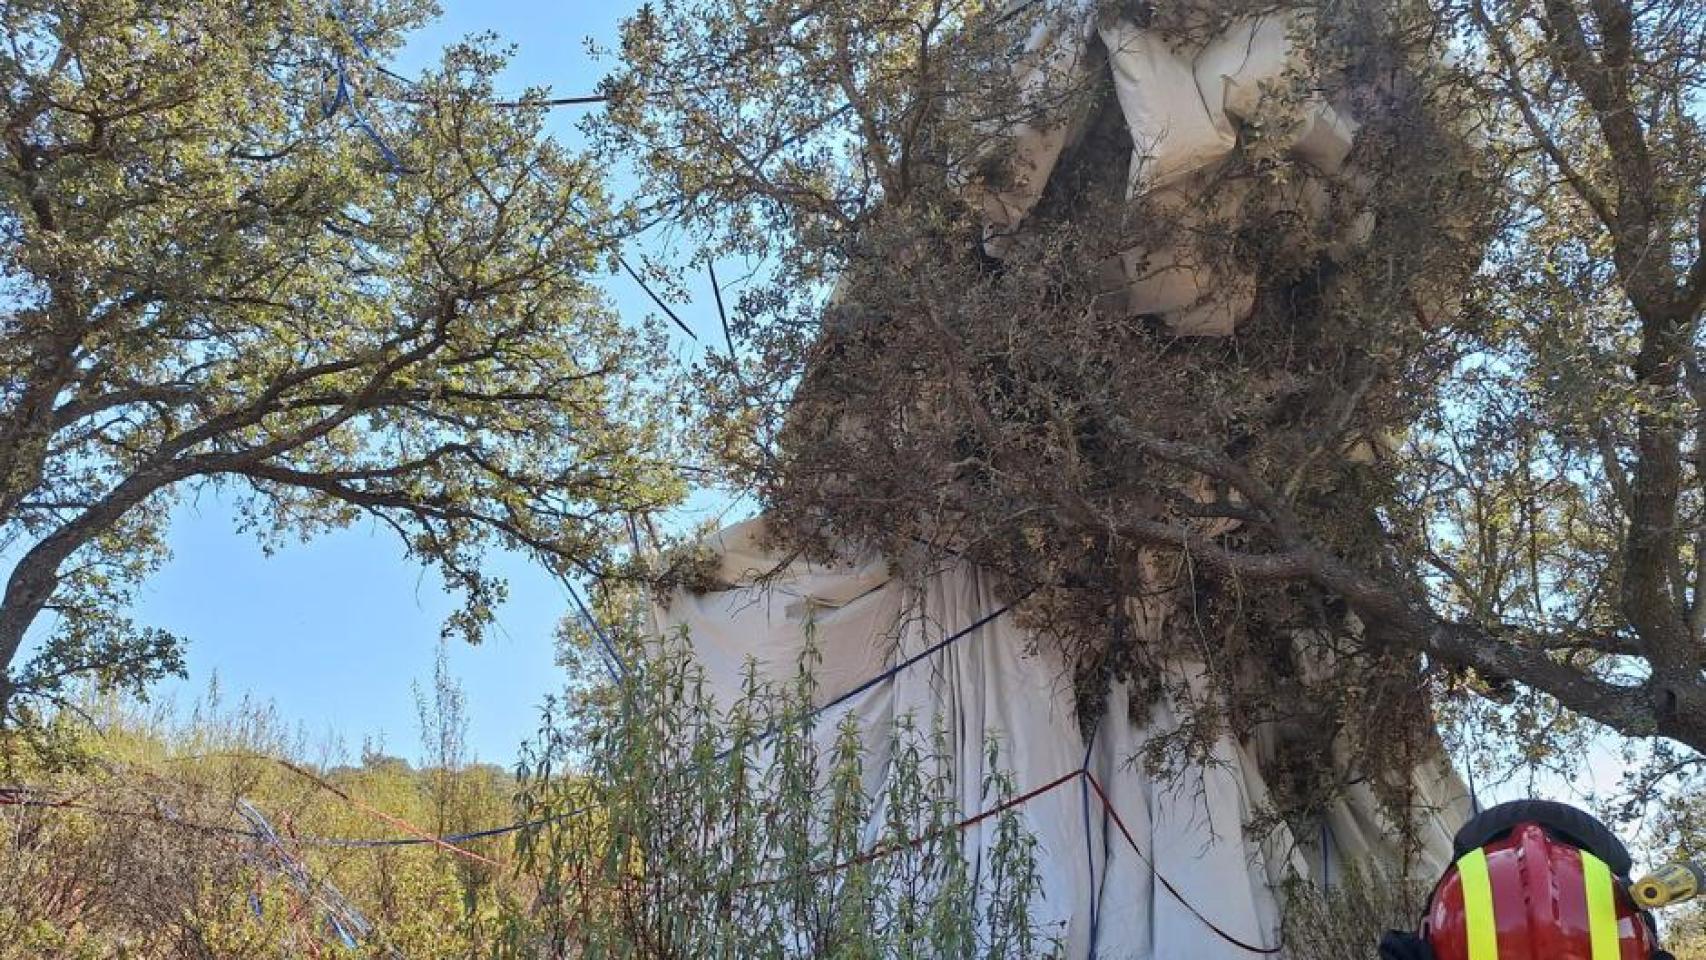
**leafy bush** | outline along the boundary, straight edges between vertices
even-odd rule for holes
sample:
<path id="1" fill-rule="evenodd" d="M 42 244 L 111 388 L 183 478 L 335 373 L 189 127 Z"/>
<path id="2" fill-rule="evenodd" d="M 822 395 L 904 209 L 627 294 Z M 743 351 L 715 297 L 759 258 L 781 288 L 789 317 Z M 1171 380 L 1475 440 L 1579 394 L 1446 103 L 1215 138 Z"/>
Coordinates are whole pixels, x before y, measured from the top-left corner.
<path id="1" fill-rule="evenodd" d="M 184 723 L 110 699 L 82 706 L 97 724 L 60 720 L 72 745 L 50 756 L 15 738 L 6 744 L 4 779 L 37 787 L 28 797 L 64 806 L 0 806 L 0 960 L 73 960 L 112 957 L 242 960 L 295 956 L 556 958 L 645 956 L 1029 958 L 1057 949 L 1038 933 L 1030 907 L 1039 894 L 1035 845 L 1014 809 L 990 817 L 997 843 L 976 869 L 962 851 L 961 811 L 942 732 L 901 721 L 889 744 L 894 760 L 879 796 L 866 793 L 863 735 L 853 719 L 814 721 L 810 655 L 791 683 L 777 690 L 749 675 L 744 694 L 724 710 L 706 691 L 704 675 L 678 638 L 616 688 L 593 689 L 571 710 L 551 710 L 523 766 L 519 803 L 514 779 L 462 755 L 466 724 L 454 679 L 441 667 L 420 699 L 426 768 L 367 748 L 357 765 L 336 765 L 256 703 L 223 707 L 215 694 Z M 518 821 L 542 821 L 516 844 L 494 838 L 461 844 L 473 857 L 422 846 L 348 848 L 313 844 L 311 837 L 397 836 L 396 819 L 442 834 Z M 280 834 L 277 846 L 258 843 L 237 811 L 248 803 Z M 998 771 L 981 785 L 988 808 L 1013 797 L 1011 778 Z M 991 742 L 988 767 L 1000 771 L 999 750 Z"/>
<path id="2" fill-rule="evenodd" d="M 501 840 L 472 844 L 494 867 L 423 848 L 339 849 L 300 843 L 299 838 L 397 835 L 342 796 L 411 823 L 433 825 L 438 818 L 452 831 L 510 821 L 513 815 L 511 778 L 489 765 L 415 769 L 403 761 L 367 750 L 358 766 L 333 766 L 324 750 L 316 762 L 305 737 L 290 732 L 270 709 L 245 700 L 228 709 L 214 693 L 184 721 L 113 700 L 85 702 L 80 708 L 93 723 L 60 718 L 55 751 L 45 752 L 18 733 L 6 740 L 0 770 L 5 782 L 32 785 L 24 799 L 63 806 L 0 805 L 0 959 L 39 960 L 122 957 L 242 960 L 307 955 L 466 957 L 485 955 L 528 886 Z M 356 952 L 344 951 L 329 922 L 346 901 L 372 927 Z M 278 850 L 257 843 L 237 811 L 242 801 L 253 805 L 281 835 Z"/>
<path id="3" fill-rule="evenodd" d="M 852 715 L 833 725 L 814 716 L 813 654 L 809 650 L 792 682 L 776 690 L 749 669 L 742 694 L 727 706 L 714 702 L 703 674 L 678 636 L 578 725 L 561 713 L 550 717 L 527 761 L 524 795 L 532 818 L 556 818 L 581 809 L 597 809 L 598 830 L 544 830 L 525 838 L 522 858 L 545 892 L 537 934 L 554 952 L 578 941 L 588 957 L 1037 957 L 1057 949 L 1037 932 L 1030 907 L 1039 893 L 1035 845 L 1014 809 L 996 815 L 997 843 L 979 873 L 965 858 L 945 733 L 901 719 L 890 741 L 893 763 L 880 796 L 863 788 L 866 758 L 860 730 Z M 981 784 L 987 808 L 1013 796 L 1012 779 L 998 772 Z M 561 770 L 584 757 L 585 776 L 564 778 Z M 873 848 L 865 830 L 875 817 L 882 825 Z M 999 747 L 989 743 L 990 769 L 999 769 Z"/>
<path id="4" fill-rule="evenodd" d="M 1349 864 L 1335 889 L 1324 891 L 1309 883 L 1298 881 L 1288 890 L 1283 936 L 1291 960 L 1375 960 L 1380 934 L 1389 929 L 1413 929 L 1427 891 L 1415 881 L 1396 881 L 1371 867 Z"/>

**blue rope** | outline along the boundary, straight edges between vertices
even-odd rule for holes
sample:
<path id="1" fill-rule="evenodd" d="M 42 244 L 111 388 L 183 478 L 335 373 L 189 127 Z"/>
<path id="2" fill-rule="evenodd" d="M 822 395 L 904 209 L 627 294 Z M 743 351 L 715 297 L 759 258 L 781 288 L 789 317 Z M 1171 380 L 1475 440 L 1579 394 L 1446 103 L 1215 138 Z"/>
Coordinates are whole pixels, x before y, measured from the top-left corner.
<path id="1" fill-rule="evenodd" d="M 1468 784 L 1470 792 L 1471 811 L 1473 815 L 1479 815 L 1482 811 L 1476 788 L 1474 770 L 1474 761 L 1472 756 L 1465 768 L 1468 775 Z"/>
<path id="2" fill-rule="evenodd" d="M 596 805 L 587 805 L 564 813 L 514 824 L 477 831 L 430 838 L 361 839 L 315 838 L 292 838 L 294 844 L 309 846 L 359 848 L 454 844 L 501 835 L 560 822 L 595 812 Z M 974 633 L 1009 611 L 1032 591 L 1028 591 L 1017 599 L 982 617 L 968 626 L 864 682 L 806 715 L 807 722 Z M 1090 941 L 1092 956 L 1099 940 L 1099 892 L 1096 888 L 1093 847 L 1088 811 L 1089 763 L 1098 731 L 1093 731 L 1086 744 L 1085 752 L 1077 775 L 1081 783 L 1088 869 L 1091 877 L 1091 922 Z M 1156 878 L 1166 890 L 1195 916 L 1226 941 L 1252 953 L 1271 954 L 1278 950 L 1251 946 L 1227 934 L 1205 917 L 1160 875 L 1153 861 L 1143 854 L 1129 834 L 1125 834 L 1134 851 L 1148 863 Z M 0 788 L 0 799 L 28 806 L 59 806 L 52 803 L 27 799 L 28 788 Z M 200 828 L 245 835 L 277 844 L 279 839 L 268 830 L 258 829 L 265 821 L 257 818 L 257 830 L 244 831 L 227 828 Z M 760 737 L 761 741 L 780 732 L 773 728 Z M 251 903 L 258 912 L 260 904 L 251 896 Z M 1105 795 L 1101 795 L 1104 803 L 1104 818 L 1108 812 Z M 586 612 L 577 595 L 576 603 Z M 717 759 L 728 756 L 725 750 Z"/>
<path id="3" fill-rule="evenodd" d="M 1329 844 L 1330 840 L 1330 829 L 1326 814 L 1322 813 L 1320 822 L 1321 828 L 1320 842 L 1322 854 L 1322 881 L 1319 888 L 1324 891 L 1330 889 L 1331 877 L 1331 871 Z"/>
<path id="4" fill-rule="evenodd" d="M 1099 943 L 1099 926 L 1100 916 L 1099 907 L 1100 891 L 1098 887 L 1090 815 L 1090 788 L 1088 780 L 1089 763 L 1099 730 L 1099 724 L 1092 731 L 1087 741 L 1080 769 L 1079 783 L 1080 787 L 1084 837 L 1090 896 L 1089 901 L 1090 915 L 1089 956 L 1094 957 Z"/>
<path id="5" fill-rule="evenodd" d="M 961 640 L 1002 616 L 1027 597 L 1031 591 L 1027 591 L 1024 595 L 984 616 L 958 632 L 934 644 L 917 654 L 880 673 L 806 715 L 808 719 L 813 719 L 824 712 L 842 704 L 884 681 L 892 678 L 910 667 Z"/>
<path id="6" fill-rule="evenodd" d="M 389 838 L 382 839 L 306 837 L 292 838 L 291 842 L 299 845 L 340 848 L 373 848 L 402 846 L 456 844 L 508 834 L 570 820 L 595 812 L 597 805 L 588 805 L 563 813 L 504 826 L 436 837 Z M 864 682 L 831 701 L 807 713 L 803 719 L 808 722 L 961 640 L 971 635 L 1009 611 L 1022 597 L 982 617 L 968 626 Z M 570 584 L 571 595 L 610 652 L 616 665 L 622 662 L 607 638 Z M 27 788 L 0 788 L 1 793 L 20 797 L 6 802 L 27 806 L 55 806 L 50 802 L 27 799 Z M 225 833 L 267 840 L 269 836 L 257 830 L 246 831 L 233 828 L 210 828 Z M 760 742 L 780 733 L 780 728 L 772 728 L 759 737 Z M 732 752 L 732 747 L 718 754 L 712 761 L 724 759 Z"/>
<path id="7" fill-rule="evenodd" d="M 628 669 L 616 646 L 580 595 L 574 584 L 565 578 L 563 582 L 567 592 L 583 620 L 593 633 L 603 651 L 605 668 L 612 681 L 619 684 L 628 677 Z"/>
<path id="8" fill-rule="evenodd" d="M 425 838 L 350 839 L 309 837 L 292 839 L 294 843 L 309 846 L 341 848 L 360 848 L 447 844 L 454 845 L 546 826 L 592 813 L 597 807 L 589 805 L 565 813 L 514 824 L 464 833 Z"/>
<path id="9" fill-rule="evenodd" d="M 433 837 L 371 839 L 307 837 L 293 838 L 292 842 L 300 845 L 337 848 L 377 848 L 422 845 L 458 844 L 537 828 L 574 819 L 594 812 L 598 807 L 589 805 L 563 813 L 513 824 L 464 833 Z M 984 616 L 970 625 L 864 682 L 831 701 L 807 713 L 803 719 L 808 722 L 940 651 L 969 636 L 1007 612 L 1028 594 Z M 613 660 L 606 666 L 614 672 L 622 663 L 613 646 L 571 584 L 565 582 L 576 605 L 587 619 Z M 225 832 L 265 839 L 259 831 L 221 830 Z M 13 802 L 31 806 L 50 806 L 45 802 L 22 799 Z M 760 742 L 780 733 L 780 728 L 772 728 L 760 736 Z M 711 762 L 723 760 L 733 751 L 729 747 L 714 757 Z"/>
<path id="10" fill-rule="evenodd" d="M 357 101 L 356 88 L 350 79 L 346 56 L 340 51 L 335 55 L 331 72 L 336 78 L 337 86 L 333 100 L 322 108 L 322 117 L 329 119 L 341 108 L 347 108 L 355 124 L 379 150 L 395 173 L 406 173 L 406 168 L 399 157 L 369 120 Z M 345 14 L 339 3 L 333 3 L 330 8 L 333 16 L 341 25 L 360 53 L 387 75 L 398 76 L 378 64 L 373 52 L 361 35 L 359 30 Z"/>

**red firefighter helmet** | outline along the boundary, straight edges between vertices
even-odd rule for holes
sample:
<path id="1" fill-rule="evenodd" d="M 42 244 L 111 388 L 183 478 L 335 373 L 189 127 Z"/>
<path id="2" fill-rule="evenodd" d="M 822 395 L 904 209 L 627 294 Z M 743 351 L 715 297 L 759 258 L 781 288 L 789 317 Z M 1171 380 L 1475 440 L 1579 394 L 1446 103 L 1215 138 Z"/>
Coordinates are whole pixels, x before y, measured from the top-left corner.
<path id="1" fill-rule="evenodd" d="M 1625 888 L 1632 861 L 1624 845 L 1599 822 L 1578 809 L 1549 801 L 1518 801 L 1491 808 L 1471 820 L 1454 838 L 1454 860 L 1431 894 L 1418 936 L 1390 936 L 1382 945 L 1382 957 L 1442 960 L 1654 960 L 1668 956 L 1659 950 L 1649 918 L 1632 903 Z"/>

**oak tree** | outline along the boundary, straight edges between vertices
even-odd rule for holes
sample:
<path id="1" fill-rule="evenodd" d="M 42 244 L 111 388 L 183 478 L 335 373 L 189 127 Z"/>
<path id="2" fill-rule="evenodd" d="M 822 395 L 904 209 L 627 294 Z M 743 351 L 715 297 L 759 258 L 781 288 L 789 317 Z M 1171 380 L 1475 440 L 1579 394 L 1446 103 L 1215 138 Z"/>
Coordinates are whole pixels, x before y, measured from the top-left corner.
<path id="1" fill-rule="evenodd" d="M 609 536 L 625 515 L 675 497 L 654 390 L 660 338 L 618 322 L 586 279 L 598 263 L 607 214 L 597 168 L 544 134 L 542 107 L 502 103 L 491 83 L 504 58 L 480 41 L 453 46 L 419 79 L 406 79 L 382 65 L 433 6 L 308 0 L 19 0 L 0 8 L 0 524 L 7 573 L 0 603 L 0 704 L 9 718 L 82 676 L 137 686 L 181 667 L 181 639 L 126 616 L 135 586 L 166 557 L 173 504 L 211 486 L 238 504 L 241 522 L 269 545 L 370 519 L 397 534 L 411 556 L 437 569 L 465 602 L 446 629 L 477 639 L 504 592 L 481 562 L 494 549 L 522 550 L 563 574 L 595 572 Z"/>

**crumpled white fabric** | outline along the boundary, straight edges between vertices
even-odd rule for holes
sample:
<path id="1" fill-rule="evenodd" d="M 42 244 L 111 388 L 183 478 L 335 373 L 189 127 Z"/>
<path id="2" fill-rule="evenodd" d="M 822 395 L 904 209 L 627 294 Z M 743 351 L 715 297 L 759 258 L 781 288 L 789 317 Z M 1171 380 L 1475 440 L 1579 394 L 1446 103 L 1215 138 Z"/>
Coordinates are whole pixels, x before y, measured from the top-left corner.
<path id="1" fill-rule="evenodd" d="M 1001 762 L 1021 794 L 1087 765 L 1142 851 L 1135 853 L 1087 782 L 1078 779 L 1029 801 L 1019 810 L 1038 843 L 1045 899 L 1035 907 L 1045 934 L 1059 937 L 1069 957 L 1150 960 L 1233 960 L 1253 955 L 1207 928 L 1205 919 L 1232 937 L 1257 946 L 1277 945 L 1283 881 L 1289 876 L 1318 881 L 1337 864 L 1360 860 L 1397 866 L 1400 854 L 1372 792 L 1354 790 L 1331 811 L 1317 837 L 1294 837 L 1282 828 L 1256 838 L 1246 827 L 1267 797 L 1258 756 L 1262 744 L 1225 740 L 1215 748 L 1215 762 L 1170 779 L 1150 776 L 1138 758 L 1147 739 L 1176 727 L 1179 719 L 1165 706 L 1154 708 L 1146 724 L 1131 723 L 1124 689 L 1115 687 L 1091 745 L 1080 733 L 1064 660 L 1004 615 L 821 715 L 815 732 L 827 749 L 843 716 L 854 713 L 864 734 L 866 793 L 880 798 L 892 766 L 889 739 L 897 718 L 909 714 L 922 730 L 940 718 L 950 738 L 950 763 L 965 818 L 985 810 L 986 737 L 998 737 Z M 901 581 L 880 557 L 823 567 L 773 556 L 763 549 L 764 524 L 761 518 L 730 527 L 709 539 L 724 590 L 674 593 L 656 611 L 658 631 L 685 629 L 714 696 L 725 705 L 738 697 L 749 658 L 761 676 L 782 684 L 794 675 L 809 632 L 823 661 L 816 671 L 818 704 L 826 704 L 1004 607 L 989 578 L 966 564 L 952 563 L 914 584 Z M 1419 796 L 1431 810 L 1422 821 L 1422 876 L 1449 862 L 1451 833 L 1468 814 L 1465 790 L 1443 759 L 1415 772 Z M 994 845 L 994 818 L 968 828 L 963 836 L 971 863 Z M 883 828 L 880 808 L 866 827 L 866 844 L 877 844 Z"/>
<path id="2" fill-rule="evenodd" d="M 1152 777 L 1137 758 L 1150 739 L 1176 729 L 1181 719 L 1165 705 L 1153 708 L 1144 723 L 1132 723 L 1125 689 L 1112 689 L 1092 744 L 1083 741 L 1063 659 L 1005 615 L 823 713 L 815 730 L 826 750 L 846 715 L 859 719 L 866 753 L 864 790 L 880 798 L 892 768 L 890 737 L 898 718 L 910 714 L 922 730 L 940 718 L 951 737 L 952 772 L 966 818 L 985 809 L 986 738 L 994 734 L 1020 794 L 1085 768 L 1109 795 L 1111 812 L 1080 778 L 1025 803 L 1021 814 L 1038 843 L 1045 899 L 1034 909 L 1047 934 L 1060 937 L 1068 957 L 1158 960 L 1243 960 L 1254 955 L 1230 939 L 1261 947 L 1276 946 L 1285 881 L 1331 882 L 1351 861 L 1435 875 L 1450 861 L 1451 835 L 1470 813 L 1466 789 L 1442 755 L 1415 770 L 1420 859 L 1407 864 L 1372 790 L 1355 785 L 1305 837 L 1279 829 L 1254 837 L 1247 826 L 1268 799 L 1262 768 L 1266 736 L 1216 744 L 1213 763 L 1167 778 Z M 738 698 L 749 658 L 764 678 L 783 684 L 793 677 L 809 631 L 822 662 L 816 669 L 819 704 L 828 704 L 1003 607 L 988 577 L 966 564 L 950 564 L 917 581 L 902 581 L 879 556 L 825 567 L 773 555 L 764 548 L 762 519 L 735 525 L 709 538 L 723 589 L 672 594 L 657 610 L 658 631 L 685 629 L 713 693 L 726 703 Z M 1077 15 L 1043 21 L 1014 65 L 1024 95 L 1044 105 L 1107 69 L 1133 142 L 1126 190 L 1165 210 L 1222 215 L 1243 199 L 1230 190 L 1203 204 L 1203 177 L 1236 149 L 1241 128 L 1272 107 L 1262 89 L 1283 80 L 1298 58 L 1290 37 L 1298 21 L 1284 12 L 1237 21 L 1221 35 L 1194 47 L 1179 47 L 1129 21 L 1098 23 L 1090 0 L 1080 0 Z M 1179 335 L 1228 335 L 1250 310 L 1256 293 L 1253 273 L 1204 263 L 1182 236 L 1178 242 L 1130 252 L 1111 265 L 1127 313 L 1159 315 Z M 1033 211 L 1064 151 L 1083 135 L 1086 118 L 1037 109 L 1030 120 L 1001 131 L 1011 148 L 1002 185 L 967 184 L 968 195 L 984 212 L 987 252 L 999 258 Z M 1296 188 L 1298 210 L 1320 217 L 1331 177 L 1342 177 L 1357 125 L 1321 98 L 1305 99 L 1282 126 L 1291 133 L 1283 149 L 1319 174 Z M 973 864 L 994 844 L 994 819 L 968 827 L 963 837 Z M 875 846 L 883 830 L 880 809 L 866 827 L 866 843 Z M 1359 222 L 1339 244 L 1355 244 L 1368 225 Z M 1132 834 L 1139 851 L 1127 844 L 1112 811 Z M 1181 679 L 1193 679 L 1193 665 L 1180 662 Z"/>
<path id="3" fill-rule="evenodd" d="M 1353 144 L 1358 125 L 1318 95 L 1293 103 L 1264 97 L 1264 88 L 1282 83 L 1301 63 L 1292 35 L 1299 25 L 1297 15 L 1283 11 L 1239 20 L 1205 44 L 1183 45 L 1123 18 L 1097 26 L 1093 13 L 1083 12 L 1064 26 L 1053 18 L 1039 25 L 1015 67 L 1022 96 L 1052 107 L 1067 92 L 1094 81 L 1096 70 L 1108 70 L 1132 142 L 1127 181 L 1127 197 L 1197 196 L 1193 181 L 1222 162 L 1237 148 L 1240 127 L 1260 121 L 1287 131 L 1280 147 L 1324 178 L 1339 175 Z M 1201 263 L 1182 228 L 1174 241 L 1122 257 L 1126 283 L 1124 308 L 1130 313 L 1158 315 L 1176 335 L 1225 336 L 1251 311 L 1256 293 L 1254 274 Z M 1039 200 L 1062 153 L 1082 135 L 1083 116 L 1063 116 L 1040 107 L 1035 118 L 1000 131 L 1010 153 L 1001 189 L 972 184 L 967 191 L 984 213 L 987 253 L 1002 258 Z M 1236 192 L 1217 187 L 1228 195 L 1216 212 L 1236 203 Z M 1263 110 L 1290 112 L 1263 118 Z"/>

